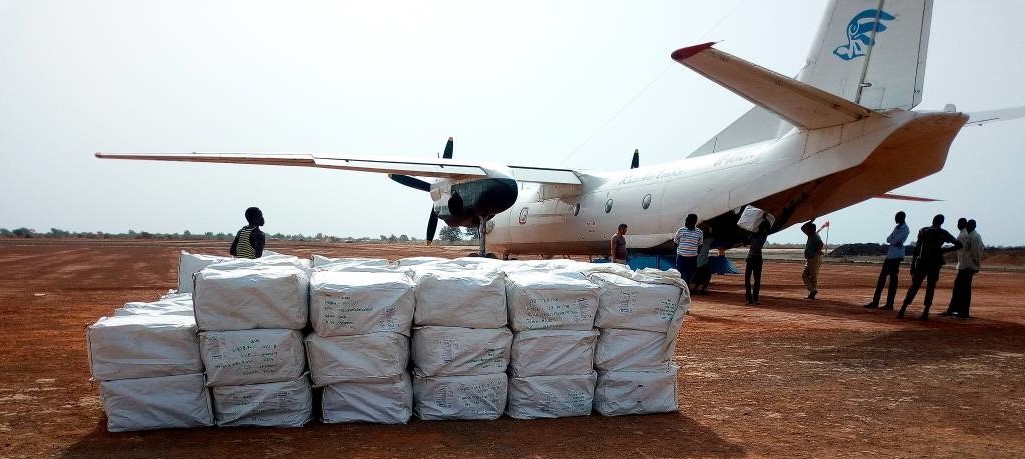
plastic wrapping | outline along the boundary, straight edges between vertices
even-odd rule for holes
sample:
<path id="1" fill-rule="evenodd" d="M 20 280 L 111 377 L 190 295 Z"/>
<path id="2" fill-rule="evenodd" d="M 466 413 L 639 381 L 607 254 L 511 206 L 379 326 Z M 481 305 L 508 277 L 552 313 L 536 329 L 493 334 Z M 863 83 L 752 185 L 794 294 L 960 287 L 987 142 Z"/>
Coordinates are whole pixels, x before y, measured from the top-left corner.
<path id="1" fill-rule="evenodd" d="M 596 345 L 594 364 L 598 370 L 617 370 L 640 369 L 664 366 L 671 361 L 675 350 L 677 335 L 667 335 L 663 333 L 623 329 L 602 329 Z"/>
<path id="2" fill-rule="evenodd" d="M 178 274 L 178 284 L 177 291 L 180 293 L 191 293 L 194 291 L 193 286 L 193 275 L 212 264 L 226 262 L 232 260 L 232 257 L 200 254 L 193 254 L 186 251 L 182 250 L 179 257 Z"/>
<path id="3" fill-rule="evenodd" d="M 593 371 L 593 363 L 596 343 L 598 338 L 598 330 L 594 329 L 585 331 L 548 329 L 549 330 L 529 330 L 515 333 L 511 347 L 509 369 L 512 376 L 521 377 L 547 375 L 574 374 L 587 374 Z"/>
<path id="4" fill-rule="evenodd" d="M 196 290 L 194 294 L 195 317 L 200 330 L 240 330 L 260 328 L 277 329 L 301 329 L 306 326 L 308 315 L 308 278 L 304 270 L 291 266 L 265 266 L 265 267 L 222 270 L 209 267 L 196 274 Z"/>
<path id="5" fill-rule="evenodd" d="M 593 326 L 598 303 L 598 288 L 578 273 L 566 272 L 562 273 L 536 272 L 508 272 L 506 283 L 510 328 L 514 331 L 555 328 L 560 329 L 590 330 Z"/>
<path id="6" fill-rule="evenodd" d="M 192 302 L 191 294 L 182 294 L 182 296 L 165 299 L 161 299 L 153 302 L 129 302 L 114 311 L 114 316 L 139 315 L 170 315 L 185 316 L 194 319 L 194 310 Z"/>
<path id="7" fill-rule="evenodd" d="M 308 335 L 305 340 L 310 371 L 314 388 L 343 382 L 380 383 L 394 382 L 406 373 L 410 353 L 409 338 L 399 333 L 384 332 L 360 335 L 324 337 L 315 334 Z"/>
<path id="8" fill-rule="evenodd" d="M 504 373 L 508 366 L 513 333 L 505 327 L 494 329 L 472 329 L 468 328 L 427 326 L 414 328 L 411 343 L 412 347 L 411 356 L 414 367 L 414 373 L 419 376 L 452 375 L 475 375 L 497 373 Z"/>
<path id="9" fill-rule="evenodd" d="M 294 380 L 304 373 L 305 365 L 305 357 L 301 333 L 295 330 L 273 329 L 254 329 L 233 331 L 206 331 L 199 333 L 200 350 L 206 370 L 208 386 L 232 386 L 289 381 Z"/>
<path id="10" fill-rule="evenodd" d="M 414 277 L 416 306 L 414 312 L 414 324 L 476 328 L 497 328 L 507 325 L 506 298 L 504 276 L 494 271 L 489 272 L 472 270 L 418 270 Z"/>
<path id="11" fill-rule="evenodd" d="M 218 426 L 255 426 L 278 427 L 301 427 L 312 419 L 312 391 L 305 375 L 293 381 L 237 386 L 221 386 L 212 388 L 215 421 Z"/>
<path id="12" fill-rule="evenodd" d="M 312 325 L 317 334 L 323 337 L 364 334 L 382 332 L 396 332 L 408 336 L 412 325 L 414 302 L 413 282 L 407 274 L 400 272 L 313 272 L 310 285 L 310 317 Z"/>
<path id="13" fill-rule="evenodd" d="M 502 373 L 488 375 L 413 377 L 414 415 L 423 420 L 497 420 L 505 411 L 508 387 L 507 375 Z"/>
<path id="14" fill-rule="evenodd" d="M 204 385 L 203 374 L 192 374 L 147 378 L 104 381 L 100 383 L 101 397 L 107 418 L 107 429 L 111 432 L 119 432 L 171 428 L 182 428 L 214 425 L 214 421 L 209 392 Z"/>
<path id="15" fill-rule="evenodd" d="M 595 392 L 594 407 L 601 415 L 609 416 L 670 412 L 678 410 L 677 393 L 677 373 L 680 367 L 670 364 L 658 369 L 652 369 L 648 371 L 617 371 L 599 372 Z"/>
<path id="16" fill-rule="evenodd" d="M 411 379 L 407 373 L 402 373 L 396 381 L 380 382 L 350 382 L 327 385 L 323 390 L 322 407 L 322 422 L 329 423 L 366 422 L 388 424 L 405 424 L 412 416 L 413 394 Z"/>
<path id="17" fill-rule="evenodd" d="M 100 381 L 137 378 L 144 378 L 201 373 L 203 367 L 196 335 L 197 328 L 193 317 L 166 315 L 128 315 L 102 318 L 86 329 L 90 370 L 94 378 Z"/>
<path id="18" fill-rule="evenodd" d="M 595 273 L 587 276 L 589 280 L 599 287 L 599 300 L 595 323 L 598 328 L 623 328 L 668 333 L 678 329 L 685 315 L 689 301 L 685 291 L 678 285 L 641 282 L 618 274 L 608 273 Z"/>
<path id="19" fill-rule="evenodd" d="M 509 416 L 519 419 L 552 418 L 589 415 L 592 410 L 597 375 L 593 370 L 590 374 L 519 377 L 512 377 L 509 381 L 508 405 L 506 411 Z"/>
<path id="20" fill-rule="evenodd" d="M 357 257 L 345 258 L 336 258 L 326 257 L 315 254 L 312 257 L 312 267 L 317 268 L 329 265 L 339 268 L 351 266 L 362 266 L 389 267 L 389 260 L 377 258 L 361 258 Z"/>

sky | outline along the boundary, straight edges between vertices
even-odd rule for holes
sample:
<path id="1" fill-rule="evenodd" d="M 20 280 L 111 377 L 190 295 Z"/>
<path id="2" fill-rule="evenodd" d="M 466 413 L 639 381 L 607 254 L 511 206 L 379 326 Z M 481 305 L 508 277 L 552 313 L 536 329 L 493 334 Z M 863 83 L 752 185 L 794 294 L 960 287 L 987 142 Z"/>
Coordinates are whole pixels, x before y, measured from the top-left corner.
<path id="1" fill-rule="evenodd" d="M 672 50 L 713 40 L 719 49 L 786 75 L 795 75 L 802 65 L 826 4 L 825 0 L 723 1 L 409 1 L 264 2 L 260 1 L 0 1 L 0 228 L 62 229 L 67 231 L 232 233 L 245 224 L 243 210 L 254 205 L 263 208 L 268 233 L 370 237 L 395 234 L 423 238 L 431 202 L 427 194 L 395 184 L 381 174 L 288 167 L 99 160 L 93 152 L 317 152 L 434 158 L 452 135 L 457 159 L 585 169 L 627 169 L 633 149 L 640 149 L 642 165 L 682 159 L 750 108 L 751 104 L 669 59 Z M 927 226 L 935 213 L 947 214 L 948 230 L 960 215 L 977 219 L 980 234 L 988 245 L 1025 245 L 1025 213 L 1016 207 L 1025 193 L 1025 119 L 964 128 L 952 146 L 944 171 L 893 191 L 943 200 L 932 204 L 872 199 L 815 220 L 830 222 L 828 243 L 884 241 L 896 210 L 906 210 L 912 228 Z M 922 109 L 940 110 L 949 102 L 966 112 L 1025 106 L 1022 19 L 1025 3 L 1019 0 L 944 0 L 935 2 Z M 771 237 L 769 242 L 800 242 L 802 236 L 794 226 Z"/>

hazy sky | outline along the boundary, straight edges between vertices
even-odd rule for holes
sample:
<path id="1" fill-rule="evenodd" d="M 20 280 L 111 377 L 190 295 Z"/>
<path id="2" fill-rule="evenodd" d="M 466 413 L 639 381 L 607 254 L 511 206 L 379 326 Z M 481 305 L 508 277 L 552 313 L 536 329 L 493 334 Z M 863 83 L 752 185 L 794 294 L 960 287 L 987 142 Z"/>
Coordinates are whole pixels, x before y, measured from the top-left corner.
<path id="1" fill-rule="evenodd" d="M 431 202 L 427 194 L 395 184 L 382 175 L 301 168 L 98 160 L 92 152 L 333 152 L 349 154 L 434 157 L 454 135 L 456 157 L 524 165 L 604 169 L 628 167 L 632 151 L 639 147 L 643 165 L 684 157 L 750 107 L 748 102 L 670 60 L 673 49 L 708 41 L 720 41 L 718 48 L 784 74 L 794 75 L 803 64 L 826 1 L 517 1 L 359 2 L 159 1 L 0 1 L 0 227 L 82 231 L 233 232 L 244 224 L 243 209 L 254 204 L 265 210 L 267 232 L 364 236 L 406 234 L 422 239 Z M 871 200 L 818 219 L 831 221 L 830 243 L 882 241 L 891 229 L 893 212 L 906 209 L 911 227 L 926 226 L 935 213 L 946 213 L 949 229 L 958 215 L 976 218 L 986 244 L 1025 245 L 1024 185 L 1025 119 L 964 129 L 953 144 L 944 171 L 894 192 L 944 199 L 937 204 Z M 948 102 L 970 112 L 1025 105 L 1022 24 L 1025 1 L 940 0 L 935 3 L 922 109 L 941 109 Z M 772 237 L 769 242 L 800 241 L 802 235 L 794 227 Z"/>

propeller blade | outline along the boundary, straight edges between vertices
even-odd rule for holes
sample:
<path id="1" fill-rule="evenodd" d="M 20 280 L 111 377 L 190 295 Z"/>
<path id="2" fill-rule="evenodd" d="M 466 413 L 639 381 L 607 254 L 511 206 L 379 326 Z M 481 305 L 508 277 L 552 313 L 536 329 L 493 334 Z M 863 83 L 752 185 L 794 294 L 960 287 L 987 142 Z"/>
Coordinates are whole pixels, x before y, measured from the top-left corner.
<path id="1" fill-rule="evenodd" d="M 432 208 L 429 217 L 426 236 L 426 240 L 429 245 L 433 241 L 437 227 L 438 221 L 438 216 L 436 212 Z"/>
<path id="2" fill-rule="evenodd" d="M 639 167 L 639 149 L 635 149 L 635 151 L 633 155 L 630 168 L 635 169 Z"/>
<path id="3" fill-rule="evenodd" d="M 388 174 L 389 178 L 396 182 L 409 187 L 423 191 L 430 191 L 430 183 L 410 176 L 398 174 Z"/>
<path id="4" fill-rule="evenodd" d="M 446 144 L 442 157 L 444 159 L 451 159 L 453 155 L 453 138 L 449 137 Z"/>

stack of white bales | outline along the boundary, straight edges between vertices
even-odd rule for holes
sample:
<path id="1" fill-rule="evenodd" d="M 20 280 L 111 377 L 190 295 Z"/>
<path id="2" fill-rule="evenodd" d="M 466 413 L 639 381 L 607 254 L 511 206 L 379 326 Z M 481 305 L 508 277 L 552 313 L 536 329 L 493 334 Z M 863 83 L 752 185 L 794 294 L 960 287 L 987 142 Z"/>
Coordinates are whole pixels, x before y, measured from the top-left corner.
<path id="1" fill-rule="evenodd" d="M 594 409 L 604 415 L 640 414 L 673 411 L 677 410 L 676 387 L 678 367 L 672 363 L 676 341 L 690 302 L 688 290 L 675 271 L 644 270 L 638 273 L 610 266 L 593 268 L 588 277 L 600 290 L 596 324 L 600 331 L 595 357 L 595 366 L 599 370 Z"/>
<path id="2" fill-rule="evenodd" d="M 178 270 L 178 293 L 192 293 L 194 290 L 193 276 L 197 273 L 211 264 L 228 262 L 234 259 L 232 257 L 202 254 L 196 254 L 183 250 L 180 252 Z"/>
<path id="3" fill-rule="evenodd" d="M 268 426 L 291 427 L 302 426 L 310 420 L 312 412 L 312 392 L 306 375 L 301 330 L 306 326 L 308 315 L 308 275 L 296 257 L 277 256 L 264 260 L 239 260 L 211 265 L 195 274 L 194 304 L 196 321 L 199 328 L 200 351 L 207 370 L 207 386 L 211 387 L 216 423 L 220 426 Z"/>
<path id="4" fill-rule="evenodd" d="M 421 420 L 462 419 L 498 419 L 505 410 L 508 386 L 506 371 L 508 366 L 512 333 L 506 326 L 507 320 L 504 278 L 500 272 L 463 266 L 459 263 L 419 264 L 414 273 L 416 302 L 412 340 L 414 411 Z"/>
<path id="5" fill-rule="evenodd" d="M 407 369 L 409 357 L 409 339 L 414 307 L 413 282 L 407 273 L 369 264 L 337 262 L 321 266 L 312 273 L 310 285 L 310 317 L 314 332 L 305 339 L 313 382 L 316 387 L 324 387 L 322 401 L 322 421 L 327 423 L 350 422 L 406 423 L 412 414 L 412 387 Z"/>
<path id="6" fill-rule="evenodd" d="M 203 366 L 196 338 L 197 329 L 193 315 L 162 314 L 163 308 L 175 308 L 176 304 L 170 302 L 140 303 L 128 303 L 115 317 L 103 317 L 86 329 L 90 369 L 94 379 L 100 381 L 101 396 L 106 414 L 108 431 L 114 432 L 213 425 L 214 420 L 209 393 L 204 384 Z"/>
<path id="7" fill-rule="evenodd" d="M 588 415 L 592 409 L 596 376 L 593 366 L 593 358 L 597 333 L 592 327 L 599 302 L 597 288 L 579 273 L 571 270 L 535 271 L 528 266 L 521 265 L 508 270 L 506 285 L 509 317 L 514 336 L 511 352 L 509 395 L 507 414 L 515 418 L 546 418 Z M 567 268 L 563 262 L 559 267 Z"/>

